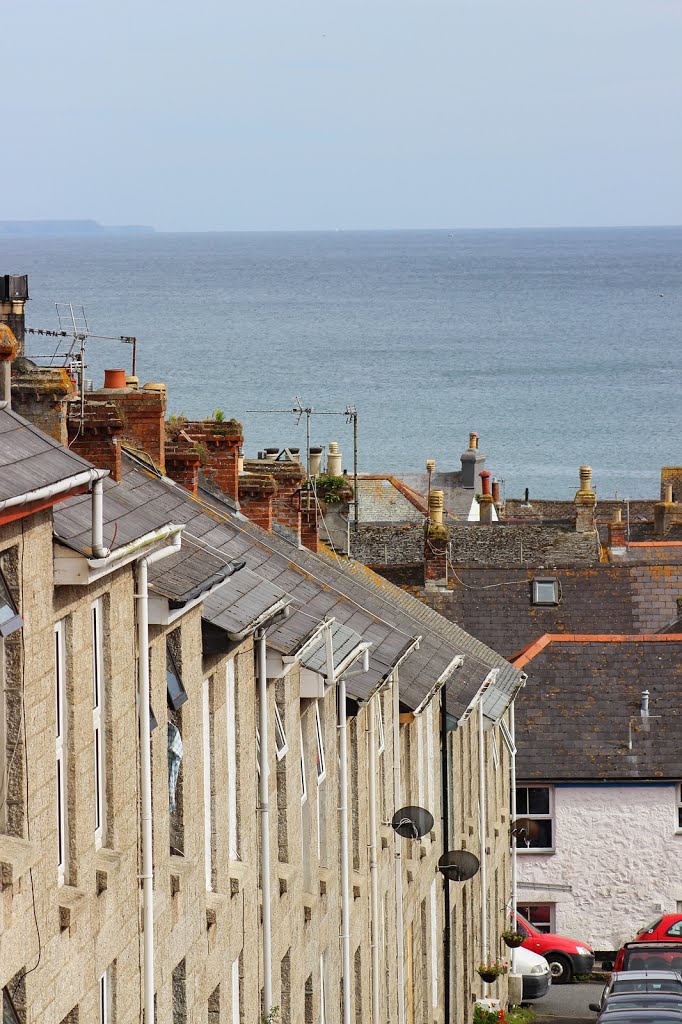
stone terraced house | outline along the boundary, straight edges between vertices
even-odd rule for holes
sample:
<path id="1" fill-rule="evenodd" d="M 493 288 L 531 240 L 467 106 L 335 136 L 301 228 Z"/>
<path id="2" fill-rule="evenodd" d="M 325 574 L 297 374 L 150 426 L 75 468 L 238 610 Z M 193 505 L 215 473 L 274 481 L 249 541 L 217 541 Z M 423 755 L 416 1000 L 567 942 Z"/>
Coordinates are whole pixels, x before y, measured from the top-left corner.
<path id="1" fill-rule="evenodd" d="M 163 388 L 110 387 L 93 395 L 80 412 L 61 371 L 35 372 L 25 360 L 16 365 L 16 394 L 24 416 L 34 414 L 46 433 L 12 410 L 7 389 L 0 416 L 0 981 L 6 1020 L 26 1024 L 125 1023 L 151 1018 L 175 1024 L 258 1024 L 263 1011 L 277 1005 L 281 1024 L 466 1022 L 483 986 L 476 972 L 487 930 L 489 952 L 497 956 L 509 892 L 509 787 L 508 710 L 525 674 L 413 597 L 361 567 L 290 543 L 306 536 L 306 517 L 287 482 L 299 472 L 293 465 L 276 468 L 273 475 L 241 474 L 245 507 L 251 499 L 272 533 L 239 512 L 238 432 L 208 432 L 200 455 L 191 433 L 166 441 Z M 449 849 L 473 851 L 486 869 L 464 883 L 446 882 L 436 866 Z M 390 826 L 395 810 L 413 804 L 430 809 L 434 824 L 422 839 L 402 839 Z M 507 998 L 504 977 L 491 994 Z"/>

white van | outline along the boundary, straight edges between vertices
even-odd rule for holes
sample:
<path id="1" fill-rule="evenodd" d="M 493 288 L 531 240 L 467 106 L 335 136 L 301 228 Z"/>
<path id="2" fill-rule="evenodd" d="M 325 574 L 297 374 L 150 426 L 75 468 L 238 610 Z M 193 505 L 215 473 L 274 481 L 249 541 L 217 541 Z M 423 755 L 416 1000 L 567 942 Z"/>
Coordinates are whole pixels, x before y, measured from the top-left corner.
<path id="1" fill-rule="evenodd" d="M 515 972 L 523 976 L 522 1000 L 525 1001 L 540 998 L 546 994 L 551 983 L 551 974 L 548 961 L 542 956 L 522 946 L 513 950 Z"/>

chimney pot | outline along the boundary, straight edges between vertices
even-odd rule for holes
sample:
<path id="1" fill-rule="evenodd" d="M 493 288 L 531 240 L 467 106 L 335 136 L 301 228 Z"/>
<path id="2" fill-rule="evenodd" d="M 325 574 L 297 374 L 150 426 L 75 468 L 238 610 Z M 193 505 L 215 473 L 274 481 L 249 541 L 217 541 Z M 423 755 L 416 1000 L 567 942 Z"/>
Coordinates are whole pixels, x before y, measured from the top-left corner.
<path id="1" fill-rule="evenodd" d="M 142 390 L 144 391 L 158 393 L 165 395 L 167 390 L 165 383 L 161 382 L 148 382 L 143 385 Z"/>
<path id="2" fill-rule="evenodd" d="M 431 522 L 435 525 L 443 525 L 444 494 L 442 490 L 436 489 L 430 492 L 429 499 L 429 514 Z"/>
<path id="3" fill-rule="evenodd" d="M 622 515 L 620 507 L 615 507 L 613 515 L 613 519 L 612 521 L 614 525 L 620 524 L 622 520 Z"/>
<path id="4" fill-rule="evenodd" d="M 480 474 L 481 481 L 482 487 L 482 495 L 486 496 L 490 496 L 490 480 L 491 474 L 488 470 L 483 470 Z"/>
<path id="5" fill-rule="evenodd" d="M 126 387 L 126 371 L 123 369 L 117 368 L 115 369 L 105 369 L 104 374 L 104 389 L 122 389 Z"/>
<path id="6" fill-rule="evenodd" d="M 579 467 L 580 487 L 580 491 L 592 492 L 591 480 L 592 470 L 590 466 L 583 465 Z"/>
<path id="7" fill-rule="evenodd" d="M 673 503 L 673 488 L 672 483 L 666 483 L 664 489 L 664 501 L 667 503 Z"/>
<path id="8" fill-rule="evenodd" d="M 327 459 L 327 474 L 330 476 L 342 476 L 342 455 L 338 447 L 338 443 L 333 441 L 329 443 Z"/>
<path id="9" fill-rule="evenodd" d="M 125 377 L 127 387 L 134 390 L 139 390 L 139 377 L 132 375 Z"/>
<path id="10" fill-rule="evenodd" d="M 428 459 L 426 462 L 426 467 L 427 473 L 431 474 L 435 473 L 436 463 L 434 459 Z"/>
<path id="11" fill-rule="evenodd" d="M 493 500 L 496 505 L 500 503 L 500 482 L 497 478 L 493 478 L 492 483 L 492 494 Z"/>
<path id="12" fill-rule="evenodd" d="M 479 435 L 475 432 L 470 432 L 469 437 L 469 445 L 470 449 L 477 449 L 478 447 Z"/>

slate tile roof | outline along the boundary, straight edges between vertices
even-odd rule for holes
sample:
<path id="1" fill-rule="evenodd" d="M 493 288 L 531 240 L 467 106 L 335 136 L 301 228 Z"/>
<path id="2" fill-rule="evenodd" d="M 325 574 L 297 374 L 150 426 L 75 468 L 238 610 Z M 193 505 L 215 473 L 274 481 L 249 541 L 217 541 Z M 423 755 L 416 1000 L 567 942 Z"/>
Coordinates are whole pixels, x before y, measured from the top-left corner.
<path id="1" fill-rule="evenodd" d="M 423 522 L 428 510 L 423 500 L 394 477 L 387 475 L 364 474 L 358 477 L 359 515 L 359 522 L 388 523 Z"/>
<path id="2" fill-rule="evenodd" d="M 21 417 L 4 403 L 0 403 L 0 502 L 48 485 L 57 483 L 83 472 L 94 468 L 92 464 L 62 445 Z"/>
<path id="3" fill-rule="evenodd" d="M 444 509 L 456 520 L 468 521 L 469 514 L 475 497 L 475 489 L 461 487 L 461 471 L 445 472 L 436 471 L 432 476 L 431 485 L 432 489 L 439 489 L 443 491 L 444 497 Z M 402 473 L 401 480 L 406 486 L 420 496 L 425 503 L 428 490 L 428 477 L 426 473 Z"/>
<path id="4" fill-rule="evenodd" d="M 662 635 L 545 635 L 529 647 L 515 662 L 530 676 L 516 703 L 517 779 L 549 782 L 636 779 L 643 780 L 682 779 L 682 633 Z M 648 689 L 650 718 L 646 729 L 640 713 L 642 693 Z M 627 746 L 631 734 L 632 750 Z"/>

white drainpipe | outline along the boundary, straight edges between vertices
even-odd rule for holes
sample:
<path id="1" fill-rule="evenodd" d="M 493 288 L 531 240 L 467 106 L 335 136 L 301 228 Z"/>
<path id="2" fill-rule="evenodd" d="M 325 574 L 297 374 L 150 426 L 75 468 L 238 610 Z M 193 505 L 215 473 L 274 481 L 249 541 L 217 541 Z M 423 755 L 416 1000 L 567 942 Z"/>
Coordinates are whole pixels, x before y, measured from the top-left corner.
<path id="1" fill-rule="evenodd" d="M 103 546 L 103 479 L 93 481 L 92 490 L 91 546 L 93 556 L 97 559 L 106 558 L 111 552 Z"/>
<path id="2" fill-rule="evenodd" d="M 380 696 L 377 692 L 373 701 L 367 705 L 367 712 L 369 717 L 368 738 L 369 807 L 369 850 L 371 929 L 371 970 L 372 1022 L 379 1022 L 379 906 L 378 883 L 377 845 L 376 767 L 376 743 L 375 726 L 376 708 L 374 702 L 380 700 Z"/>
<path id="3" fill-rule="evenodd" d="M 342 992 L 343 1006 L 342 1021 L 346 1024 L 351 1024 L 350 985 L 350 929 L 349 884 L 348 831 L 348 800 L 346 686 L 345 679 L 342 674 L 338 680 L 339 732 L 340 782 L 340 797 L 339 804 L 340 826 L 341 869 L 342 925 L 342 954 L 343 988 Z"/>
<path id="4" fill-rule="evenodd" d="M 510 733 L 513 745 L 510 755 L 511 821 L 515 822 L 517 813 L 516 800 L 516 759 L 515 736 L 515 705 L 513 700 L 510 706 Z M 512 837 L 511 875 L 512 887 L 512 917 L 510 927 L 516 931 L 517 925 L 516 921 L 517 909 L 518 888 L 517 877 L 517 839 L 514 831 Z M 515 960 L 516 950 L 512 947 L 511 958 L 511 965 L 512 973 L 516 973 Z"/>
<path id="5" fill-rule="evenodd" d="M 143 915 L 143 988 L 144 1020 L 150 1022 L 154 1021 L 154 912 L 152 822 L 151 746 L 150 727 L 150 682 L 149 671 L 148 568 L 150 564 L 180 550 L 182 526 L 173 526 L 169 544 L 159 550 L 137 559 L 137 591 L 136 595 L 138 634 L 138 671 L 140 731 L 140 770 L 142 849 Z"/>
<path id="6" fill-rule="evenodd" d="M 262 904 L 264 993 L 264 1011 L 266 1016 L 272 1008 L 272 957 L 271 912 L 270 856 L 269 794 L 268 763 L 269 740 L 268 735 L 267 666 L 266 634 L 264 629 L 259 629 L 256 634 L 259 707 L 259 724 L 260 746 L 259 765 L 260 769 L 259 784 L 259 805 L 261 832 L 261 882 Z"/>
<path id="7" fill-rule="evenodd" d="M 403 890 L 401 848 L 401 837 L 394 829 L 395 892 L 396 896 L 396 926 L 398 1001 L 398 1024 L 404 1024 L 405 1018 L 404 993 L 404 932 L 403 909 Z M 394 669 L 392 677 L 393 717 L 393 773 L 394 795 L 394 810 L 398 810 L 401 805 L 400 739 L 399 706 L 399 683 L 398 670 Z"/>
<path id="8" fill-rule="evenodd" d="M 480 852 L 481 908 L 481 936 L 482 960 L 486 962 L 488 955 L 488 905 L 487 882 L 486 850 L 487 836 L 486 807 L 486 788 L 483 723 L 483 694 L 480 695 L 478 706 L 478 734 L 479 756 L 479 818 Z M 488 989 L 487 983 L 484 983 L 484 995 L 487 995 Z"/>

